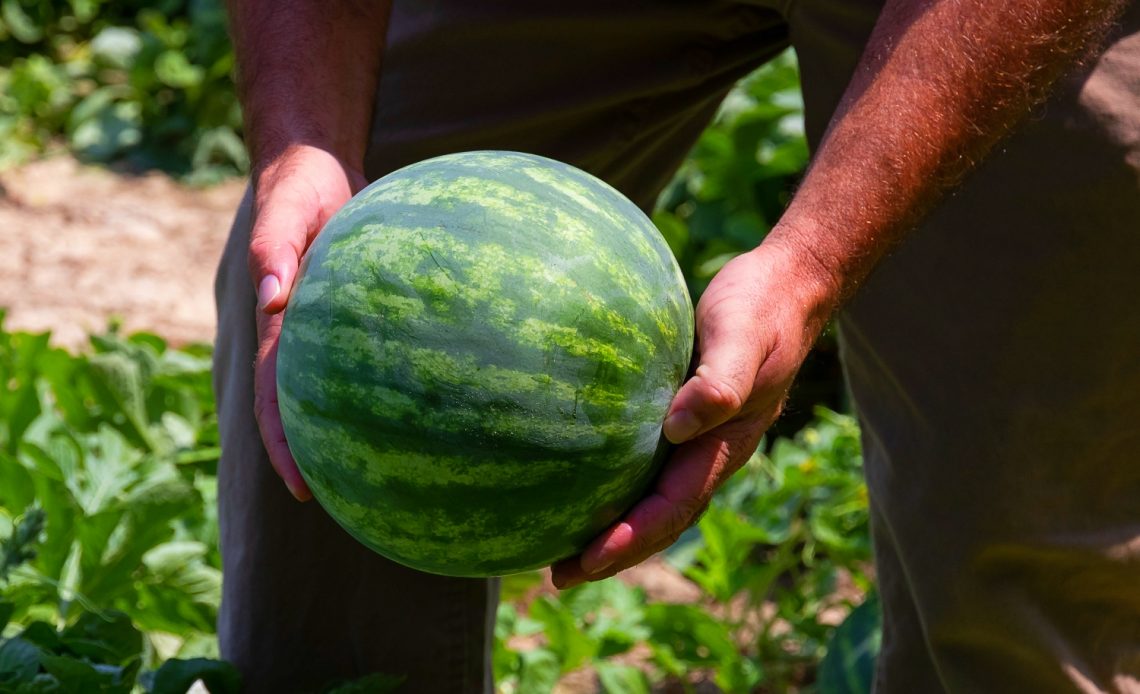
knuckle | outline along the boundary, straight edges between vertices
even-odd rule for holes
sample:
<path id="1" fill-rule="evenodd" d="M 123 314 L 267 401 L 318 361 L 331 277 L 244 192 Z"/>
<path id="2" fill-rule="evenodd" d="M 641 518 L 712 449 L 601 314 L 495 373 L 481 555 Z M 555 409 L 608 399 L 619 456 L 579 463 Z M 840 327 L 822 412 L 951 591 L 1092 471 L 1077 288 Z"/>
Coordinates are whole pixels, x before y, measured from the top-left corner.
<path id="1" fill-rule="evenodd" d="M 263 420 L 269 411 L 270 404 L 267 398 L 264 395 L 258 394 L 254 396 L 253 407 L 255 418 L 259 421 Z"/>
<path id="2" fill-rule="evenodd" d="M 275 412 L 278 406 L 275 383 L 265 383 L 263 379 L 257 379 L 253 400 L 253 411 L 256 419 L 260 422 L 265 420 Z"/>
<path id="3" fill-rule="evenodd" d="M 727 416 L 731 416 L 740 412 L 744 405 L 746 399 L 744 394 L 733 384 L 729 381 L 706 372 L 700 375 L 705 386 L 704 400 L 709 407 Z"/>
<path id="4" fill-rule="evenodd" d="M 259 277 L 268 268 L 270 261 L 277 249 L 277 245 L 267 239 L 255 237 L 251 239 L 247 252 L 247 257 L 248 267 L 252 276 Z"/>
<path id="5" fill-rule="evenodd" d="M 274 255 L 282 248 L 282 244 L 278 240 L 268 237 L 265 232 L 259 233 L 255 232 L 250 241 L 248 251 L 251 264 L 264 262 Z"/>
<path id="6" fill-rule="evenodd" d="M 685 531 L 694 524 L 707 507 L 708 502 L 698 498 L 690 498 L 677 502 L 674 506 L 674 512 L 666 519 L 665 534 L 670 545 L 676 542 Z"/>

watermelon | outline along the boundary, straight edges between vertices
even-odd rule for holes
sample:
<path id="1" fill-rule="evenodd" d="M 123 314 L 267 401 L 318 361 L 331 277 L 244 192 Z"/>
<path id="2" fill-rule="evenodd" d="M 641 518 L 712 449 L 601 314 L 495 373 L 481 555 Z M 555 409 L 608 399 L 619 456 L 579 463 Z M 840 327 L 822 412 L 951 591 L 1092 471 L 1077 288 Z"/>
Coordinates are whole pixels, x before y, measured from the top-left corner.
<path id="1" fill-rule="evenodd" d="M 688 367 L 693 343 L 693 310 L 679 267 L 651 221 L 618 191 L 583 171 L 546 158 L 513 152 L 467 152 L 427 160 L 394 172 L 364 189 L 330 220 L 307 251 L 284 318 L 277 360 L 280 412 L 289 446 L 316 499 L 353 537 L 388 558 L 422 571 L 459 576 L 492 576 L 536 568 L 577 553 L 645 493 L 667 452 L 661 423 Z"/>

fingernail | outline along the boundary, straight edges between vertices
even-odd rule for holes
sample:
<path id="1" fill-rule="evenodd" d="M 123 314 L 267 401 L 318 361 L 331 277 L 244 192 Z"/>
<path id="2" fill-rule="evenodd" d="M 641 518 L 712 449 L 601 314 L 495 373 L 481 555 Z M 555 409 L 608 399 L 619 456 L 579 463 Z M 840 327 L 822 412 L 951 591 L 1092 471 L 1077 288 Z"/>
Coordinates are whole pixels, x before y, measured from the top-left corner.
<path id="1" fill-rule="evenodd" d="M 271 274 L 264 277 L 261 282 L 258 289 L 258 308 L 262 310 L 274 299 L 276 298 L 280 291 L 280 283 L 277 277 Z"/>
<path id="2" fill-rule="evenodd" d="M 604 552 L 591 559 L 585 556 L 581 559 L 580 564 L 584 573 L 591 575 L 599 573 L 610 567 L 613 563 L 613 558 L 606 555 L 608 554 Z"/>
<path id="3" fill-rule="evenodd" d="M 690 411 L 683 409 L 679 409 L 669 416 L 664 423 L 664 432 L 667 439 L 674 443 L 680 443 L 689 439 L 701 429 L 701 422 Z"/>
<path id="4" fill-rule="evenodd" d="M 311 499 L 312 497 L 311 493 L 303 482 L 304 481 L 295 481 L 286 479 L 284 481 L 287 488 L 290 493 L 298 502 L 305 502 Z"/>

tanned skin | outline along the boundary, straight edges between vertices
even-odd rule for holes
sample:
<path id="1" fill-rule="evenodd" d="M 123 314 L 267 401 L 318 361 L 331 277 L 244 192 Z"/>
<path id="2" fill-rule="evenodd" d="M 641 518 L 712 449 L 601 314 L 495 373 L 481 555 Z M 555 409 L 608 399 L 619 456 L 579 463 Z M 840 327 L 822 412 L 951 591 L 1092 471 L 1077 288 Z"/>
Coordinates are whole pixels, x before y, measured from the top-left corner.
<path id="1" fill-rule="evenodd" d="M 312 497 L 287 446 L 279 412 L 276 383 L 276 357 L 282 317 L 302 254 L 325 223 L 349 198 L 367 184 L 363 169 L 390 10 L 387 0 L 353 2 L 342 0 L 226 0 L 238 65 L 238 87 L 245 119 L 245 137 L 253 165 L 254 217 L 249 250 L 249 272 L 257 290 L 259 347 L 255 364 L 255 413 L 270 462 L 293 495 L 302 502 Z"/>
<path id="2" fill-rule="evenodd" d="M 710 283 L 695 311 L 700 365 L 674 398 L 665 423 L 665 436 L 678 445 L 651 493 L 579 555 L 554 565 L 553 580 L 560 588 L 609 577 L 669 546 L 696 519 L 717 488 L 748 459 L 779 412 L 795 374 L 830 315 L 930 207 L 1041 100 L 1055 80 L 1088 52 L 1116 16 L 1121 0 L 887 0 L 853 79 L 801 186 L 784 216 L 761 245 L 727 264 Z M 271 462 L 296 497 L 310 497 L 285 443 L 277 407 L 274 363 L 280 320 L 301 254 L 329 216 L 364 183 L 361 168 L 382 50 L 387 3 L 298 0 L 289 3 L 230 0 L 231 21 L 238 53 L 240 83 L 254 165 L 255 217 L 249 264 L 259 298 L 259 349 L 256 367 L 256 413 Z"/>

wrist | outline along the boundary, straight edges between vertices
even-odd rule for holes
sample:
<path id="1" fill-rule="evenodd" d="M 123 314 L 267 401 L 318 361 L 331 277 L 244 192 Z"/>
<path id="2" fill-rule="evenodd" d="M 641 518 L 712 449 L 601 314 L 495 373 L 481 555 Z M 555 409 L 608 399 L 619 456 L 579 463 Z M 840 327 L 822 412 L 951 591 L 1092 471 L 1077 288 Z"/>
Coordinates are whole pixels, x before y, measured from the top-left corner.
<path id="1" fill-rule="evenodd" d="M 798 304 L 808 323 L 817 326 L 820 331 L 845 297 L 847 292 L 839 269 L 812 243 L 810 234 L 782 222 L 773 229 L 765 240 L 750 253 L 758 255 L 782 279 L 779 286 Z"/>
<path id="2" fill-rule="evenodd" d="M 310 141 L 297 140 L 290 143 L 281 143 L 271 154 L 253 162 L 251 177 L 255 191 L 270 187 L 277 181 L 294 174 L 311 171 L 315 165 L 325 172 L 330 165 L 341 170 L 353 193 L 363 188 L 368 182 L 364 175 L 361 157 L 355 157 L 355 163 L 351 160 L 337 155 L 330 146 Z"/>
<path id="3" fill-rule="evenodd" d="M 289 162 L 300 155 L 308 153 L 322 152 L 332 157 L 347 170 L 362 176 L 365 144 L 354 142 L 350 144 L 343 139 L 327 136 L 327 130 L 314 122 L 296 121 L 255 126 L 248 140 L 251 160 L 251 168 L 255 182 L 267 174 L 288 166 Z"/>

